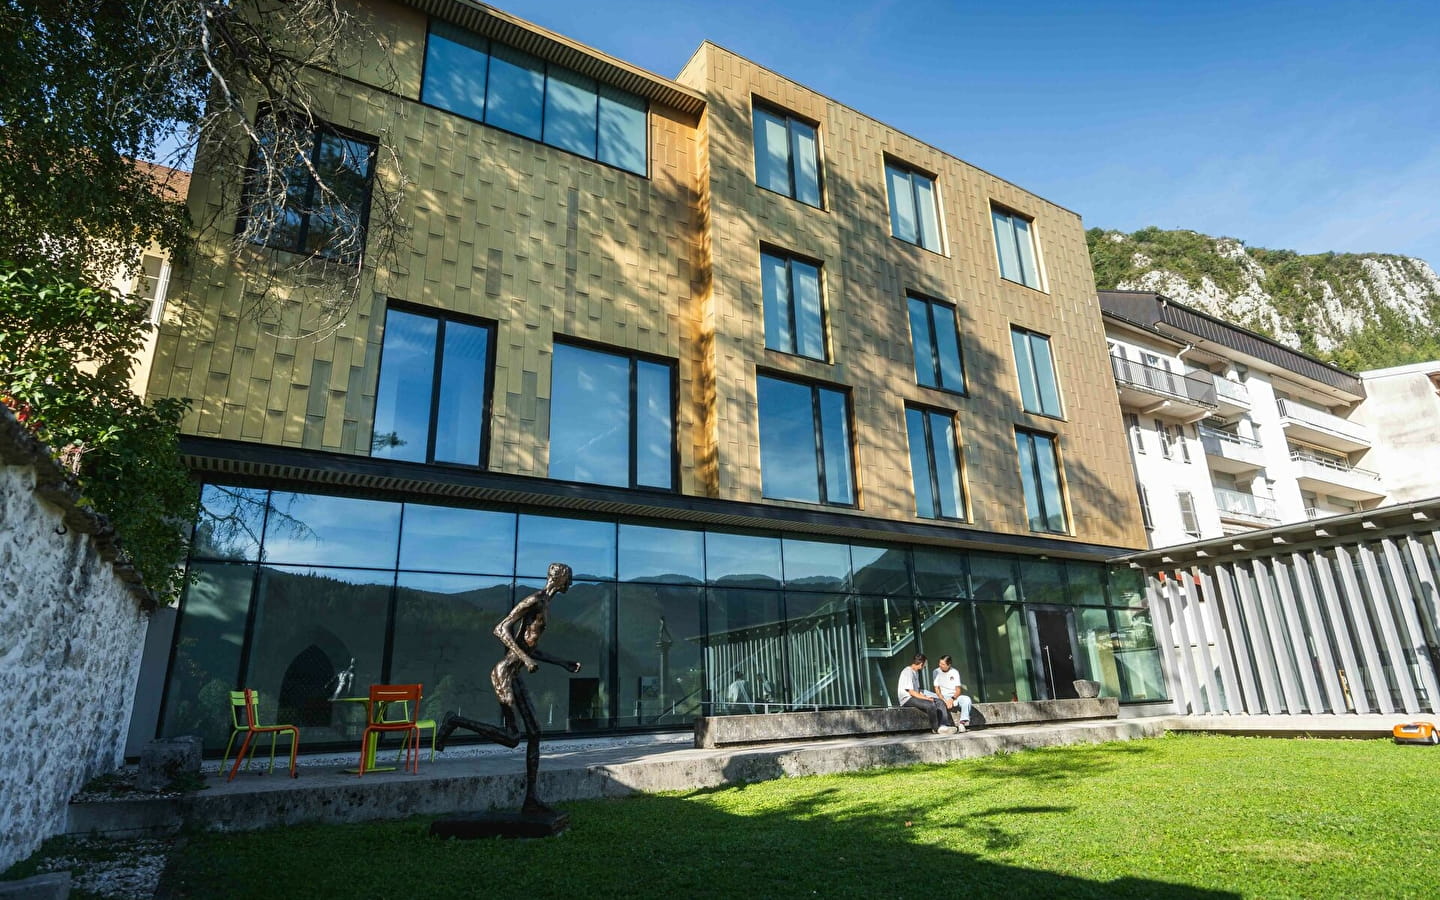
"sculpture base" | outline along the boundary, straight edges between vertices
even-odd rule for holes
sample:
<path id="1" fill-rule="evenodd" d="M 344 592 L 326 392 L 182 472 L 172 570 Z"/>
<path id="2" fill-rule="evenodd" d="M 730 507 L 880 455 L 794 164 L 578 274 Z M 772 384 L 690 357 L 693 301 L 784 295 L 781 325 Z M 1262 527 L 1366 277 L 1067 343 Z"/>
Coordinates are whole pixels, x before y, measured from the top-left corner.
<path id="1" fill-rule="evenodd" d="M 568 814 L 554 811 L 534 812 L 512 811 L 490 811 L 488 812 L 466 813 L 436 820 L 430 827 L 430 834 L 439 837 L 467 840 L 494 837 L 517 838 L 541 838 L 554 836 L 564 831 L 569 825 Z"/>

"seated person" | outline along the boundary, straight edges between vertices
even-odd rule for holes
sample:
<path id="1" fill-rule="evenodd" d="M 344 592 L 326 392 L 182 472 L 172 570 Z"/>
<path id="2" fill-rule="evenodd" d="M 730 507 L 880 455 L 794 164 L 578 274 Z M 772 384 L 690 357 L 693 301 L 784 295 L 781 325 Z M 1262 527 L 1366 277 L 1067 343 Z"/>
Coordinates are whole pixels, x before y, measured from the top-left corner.
<path id="1" fill-rule="evenodd" d="M 921 683 L 921 673 L 927 661 L 926 655 L 917 654 L 912 658 L 912 663 L 902 670 L 898 681 L 897 694 L 900 707 L 912 707 L 922 709 L 929 719 L 931 731 L 938 734 L 953 734 L 959 730 L 952 724 L 950 714 L 943 700 L 933 692 L 923 689 Z"/>
<path id="2" fill-rule="evenodd" d="M 964 686 L 961 681 L 959 671 L 952 666 L 952 656 L 947 654 L 939 658 L 938 667 L 934 670 L 932 681 L 935 692 L 942 700 L 958 725 L 962 728 L 969 727 L 972 698 L 964 693 Z"/>
<path id="3" fill-rule="evenodd" d="M 754 712 L 754 706 L 749 685 L 740 669 L 735 669 L 733 680 L 726 690 L 727 714 L 749 714 Z"/>

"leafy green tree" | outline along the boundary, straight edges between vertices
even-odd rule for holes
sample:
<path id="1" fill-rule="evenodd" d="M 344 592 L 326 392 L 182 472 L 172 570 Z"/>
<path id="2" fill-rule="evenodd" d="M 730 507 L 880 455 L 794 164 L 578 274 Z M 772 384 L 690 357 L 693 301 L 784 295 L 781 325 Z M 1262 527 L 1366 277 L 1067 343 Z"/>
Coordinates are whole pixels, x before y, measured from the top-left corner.
<path id="1" fill-rule="evenodd" d="M 149 16 L 140 13 L 144 3 L 52 0 L 3 0 L 0 4 L 0 49 L 6 73 L 0 84 L 0 259 L 22 266 L 42 264 L 73 277 L 88 275 L 95 283 L 106 283 L 115 271 L 134 266 L 152 239 L 173 251 L 182 248 L 188 224 L 180 199 L 159 195 L 149 175 L 135 166 L 132 159 L 151 158 L 183 122 L 197 121 L 203 105 L 204 82 L 177 69 L 145 63 L 167 55 L 171 41 Z"/>
<path id="2" fill-rule="evenodd" d="M 109 518 L 132 562 L 159 599 L 174 599 L 181 585 L 186 533 L 196 511 L 196 491 L 180 460 L 176 430 L 187 403 L 167 398 L 146 405 L 128 389 L 129 376 L 147 329 L 144 307 L 53 273 L 8 267 L 0 268 L 0 390 L 9 405 L 28 411 L 26 422 L 76 472 L 85 503 Z"/>

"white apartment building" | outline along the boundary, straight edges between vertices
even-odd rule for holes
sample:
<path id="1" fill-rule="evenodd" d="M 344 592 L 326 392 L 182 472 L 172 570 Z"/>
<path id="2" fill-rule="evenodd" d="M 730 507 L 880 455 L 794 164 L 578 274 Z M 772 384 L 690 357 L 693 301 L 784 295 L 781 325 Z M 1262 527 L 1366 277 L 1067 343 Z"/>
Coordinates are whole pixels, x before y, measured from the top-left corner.
<path id="1" fill-rule="evenodd" d="M 1358 373 L 1364 384 L 1367 400 L 1355 413 L 1354 419 L 1369 428 L 1374 438 L 1374 445 L 1366 460 L 1383 473 L 1390 503 L 1400 503 L 1440 496 L 1440 361 L 1424 362 Z"/>
<path id="2" fill-rule="evenodd" d="M 1368 455 L 1375 442 L 1370 428 L 1351 417 L 1367 394 L 1361 378 L 1151 291 L 1103 291 L 1099 294 L 1120 402 L 1126 425 L 1151 547 L 1161 547 L 1371 508 L 1386 500 L 1385 486 Z"/>

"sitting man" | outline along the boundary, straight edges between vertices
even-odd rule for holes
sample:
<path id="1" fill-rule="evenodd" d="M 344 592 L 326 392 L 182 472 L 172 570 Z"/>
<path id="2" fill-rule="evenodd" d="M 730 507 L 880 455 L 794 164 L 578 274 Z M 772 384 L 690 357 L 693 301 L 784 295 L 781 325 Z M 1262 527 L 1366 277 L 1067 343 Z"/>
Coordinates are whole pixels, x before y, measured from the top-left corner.
<path id="1" fill-rule="evenodd" d="M 935 693 L 922 689 L 920 672 L 924 669 L 927 659 L 925 655 L 916 653 L 911 664 L 901 671 L 898 683 L 897 695 L 900 707 L 913 707 L 921 709 L 927 714 L 932 732 L 939 734 L 953 734 L 960 730 L 952 724 L 950 714 L 946 705 Z"/>
<path id="2" fill-rule="evenodd" d="M 952 666 L 952 656 L 947 654 L 939 658 L 938 667 L 934 670 L 932 680 L 935 691 L 942 700 L 961 730 L 969 728 L 972 703 L 971 697 L 964 693 L 964 686 L 961 681 L 959 672 Z"/>

